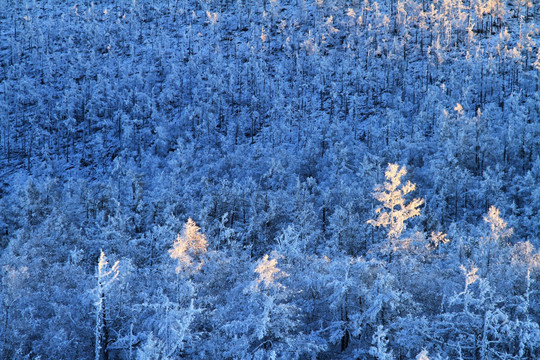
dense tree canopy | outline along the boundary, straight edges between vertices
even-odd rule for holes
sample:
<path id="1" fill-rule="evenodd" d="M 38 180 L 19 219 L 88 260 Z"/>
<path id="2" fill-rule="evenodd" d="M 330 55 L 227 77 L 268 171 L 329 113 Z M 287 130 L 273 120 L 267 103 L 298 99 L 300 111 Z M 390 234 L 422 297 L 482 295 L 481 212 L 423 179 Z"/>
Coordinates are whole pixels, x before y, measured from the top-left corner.
<path id="1" fill-rule="evenodd" d="M 136 0 L 98 1 L 0 0 L 0 358 L 11 359 L 405 359 L 538 359 L 540 355 L 540 92 L 540 3 L 528 0 L 357 0 Z"/>

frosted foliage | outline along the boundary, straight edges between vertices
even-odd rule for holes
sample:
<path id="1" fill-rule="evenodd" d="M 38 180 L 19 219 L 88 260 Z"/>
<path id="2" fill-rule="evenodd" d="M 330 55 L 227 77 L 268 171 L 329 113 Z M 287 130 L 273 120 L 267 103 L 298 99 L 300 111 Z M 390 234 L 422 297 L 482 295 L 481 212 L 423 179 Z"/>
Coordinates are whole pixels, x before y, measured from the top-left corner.
<path id="1" fill-rule="evenodd" d="M 378 325 L 376 332 L 373 334 L 372 341 L 372 345 L 369 351 L 370 355 L 379 360 L 393 360 L 394 358 L 392 351 L 387 349 L 387 346 L 389 341 L 387 337 L 387 332 L 382 325 Z"/>
<path id="2" fill-rule="evenodd" d="M 429 360 L 428 353 L 425 349 L 423 350 L 416 356 L 416 360 Z"/>
<path id="3" fill-rule="evenodd" d="M 269 287 L 275 285 L 275 281 L 280 278 L 288 276 L 289 275 L 282 271 L 277 267 L 277 259 L 269 259 L 269 255 L 265 254 L 263 258 L 259 262 L 259 263 L 254 271 L 258 274 L 257 283 L 264 283 L 265 287 Z"/>
<path id="4" fill-rule="evenodd" d="M 107 333 L 105 310 L 105 300 L 107 291 L 111 285 L 119 276 L 119 261 L 116 261 L 110 268 L 105 253 L 101 250 L 98 262 L 97 285 L 97 301 L 94 303 L 96 316 L 95 331 L 95 359 L 100 360 L 107 357 L 107 345 L 109 341 Z"/>
<path id="5" fill-rule="evenodd" d="M 149 360 L 158 359 L 163 351 L 163 344 L 158 338 L 154 337 L 153 333 L 150 333 L 143 346 L 137 351 L 136 356 L 136 360 Z"/>
<path id="6" fill-rule="evenodd" d="M 434 249 L 438 248 L 441 244 L 446 244 L 450 241 L 447 237 L 447 234 L 446 234 L 442 232 L 432 232 L 431 234 L 430 241 L 426 246 L 427 248 Z"/>
<path id="7" fill-rule="evenodd" d="M 0 0 L 0 293 L 0 359 L 337 359 L 540 359 L 540 1 L 530 0 L 357 0 L 166 0 L 70 1 Z"/>
<path id="8" fill-rule="evenodd" d="M 466 279 L 466 288 L 478 280 L 478 277 L 477 273 L 478 269 L 477 267 L 472 267 L 470 271 L 466 269 L 462 264 L 460 267 L 464 274 Z"/>
<path id="9" fill-rule="evenodd" d="M 190 217 L 184 226 L 182 234 L 178 234 L 176 240 L 173 245 L 173 248 L 169 250 L 170 257 L 178 261 L 178 265 L 176 269 L 177 273 L 184 271 L 190 273 L 197 272 L 202 267 L 203 263 L 201 255 L 207 252 L 207 243 L 206 236 L 200 232 L 200 229 Z"/>
<path id="10" fill-rule="evenodd" d="M 108 265 L 109 264 L 105 254 L 102 250 L 100 256 L 98 263 L 98 280 L 102 287 L 106 288 L 115 280 L 116 280 L 119 274 L 119 261 L 116 261 L 113 266 L 109 268 Z"/>
<path id="11" fill-rule="evenodd" d="M 401 179 L 407 172 L 404 166 L 400 168 L 398 164 L 389 164 L 385 174 L 387 181 L 383 184 L 376 187 L 373 195 L 375 199 L 382 203 L 376 210 L 377 218 L 369 220 L 368 223 L 374 226 L 388 228 L 388 238 L 392 240 L 399 239 L 405 227 L 405 221 L 409 219 L 420 215 L 420 211 L 419 207 L 424 203 L 424 199 L 415 198 L 407 205 L 404 196 L 412 192 L 416 189 L 416 185 L 408 181 L 403 185 Z"/>
<path id="12" fill-rule="evenodd" d="M 25 279 L 28 278 L 28 268 L 24 267 L 17 269 L 13 268 L 6 264 L 3 268 L 4 273 L 2 279 L 2 285 L 4 289 L 16 289 L 22 287 Z"/>
<path id="13" fill-rule="evenodd" d="M 518 243 L 513 247 L 511 257 L 512 263 L 517 265 L 519 264 L 524 266 L 528 269 L 533 269 L 535 270 L 540 269 L 540 254 L 534 247 L 531 243 L 527 241 Z"/>
<path id="14" fill-rule="evenodd" d="M 513 233 L 513 228 L 507 228 L 507 224 L 500 216 L 500 210 L 494 206 L 490 206 L 489 210 L 487 215 L 483 217 L 484 221 L 490 225 L 491 236 L 494 241 L 503 240 L 509 238 Z"/>

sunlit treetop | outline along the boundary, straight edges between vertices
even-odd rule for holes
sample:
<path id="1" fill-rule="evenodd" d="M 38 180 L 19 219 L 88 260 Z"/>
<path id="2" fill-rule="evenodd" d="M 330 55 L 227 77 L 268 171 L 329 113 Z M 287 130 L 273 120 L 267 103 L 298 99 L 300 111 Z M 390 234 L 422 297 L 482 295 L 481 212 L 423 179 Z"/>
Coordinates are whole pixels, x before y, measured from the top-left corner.
<path id="1" fill-rule="evenodd" d="M 382 203 L 376 209 L 377 218 L 369 220 L 366 222 L 377 227 L 383 227 L 388 228 L 388 238 L 392 240 L 398 240 L 405 228 L 405 221 L 410 218 L 415 217 L 420 215 L 420 206 L 424 203 L 424 199 L 416 198 L 406 205 L 405 196 L 415 190 L 416 185 L 408 181 L 402 185 L 402 178 L 407 172 L 405 167 L 401 167 L 397 164 L 389 164 L 385 173 L 387 181 L 383 184 L 376 187 L 373 195 L 375 199 Z"/>
<path id="2" fill-rule="evenodd" d="M 277 267 L 277 261 L 276 257 L 270 260 L 268 254 L 265 254 L 263 258 L 259 262 L 255 270 L 258 275 L 257 284 L 264 283 L 265 287 L 268 288 L 274 285 L 280 286 L 280 284 L 277 284 L 276 280 L 287 276 L 289 275 Z"/>
<path id="3" fill-rule="evenodd" d="M 190 273 L 198 272 L 204 263 L 201 257 L 207 250 L 207 243 L 206 234 L 200 233 L 200 229 L 190 217 L 184 226 L 181 234 L 178 234 L 173 246 L 169 251 L 171 258 L 178 260 L 178 265 L 176 269 L 177 274 L 183 271 Z"/>
<path id="4" fill-rule="evenodd" d="M 483 217 L 484 221 L 490 225 L 491 235 L 491 239 L 495 241 L 503 240 L 509 238 L 513 233 L 513 228 L 507 228 L 507 224 L 500 216 L 500 210 L 492 205 L 489 209 L 488 214 Z"/>
<path id="5" fill-rule="evenodd" d="M 119 272 L 119 261 L 115 262 L 112 267 L 108 268 L 108 261 L 104 252 L 101 250 L 99 259 L 98 264 L 98 280 L 108 279 L 104 283 L 100 284 L 105 287 L 111 283 L 118 278 Z"/>

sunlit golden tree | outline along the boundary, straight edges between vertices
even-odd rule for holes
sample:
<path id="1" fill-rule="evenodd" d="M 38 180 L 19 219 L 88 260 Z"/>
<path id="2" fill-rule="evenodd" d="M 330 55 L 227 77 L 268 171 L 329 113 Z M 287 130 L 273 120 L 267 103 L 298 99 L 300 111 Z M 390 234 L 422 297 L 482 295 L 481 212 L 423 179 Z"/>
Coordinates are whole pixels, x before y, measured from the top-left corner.
<path id="1" fill-rule="evenodd" d="M 406 229 L 405 221 L 409 219 L 420 215 L 420 206 L 424 203 L 424 199 L 416 198 L 406 204 L 405 196 L 415 190 L 416 185 L 408 181 L 402 185 L 402 178 L 407 172 L 405 167 L 401 167 L 397 164 L 389 164 L 385 173 L 387 181 L 383 184 L 376 187 L 373 197 L 381 203 L 376 210 L 377 218 L 368 220 L 367 223 L 377 227 L 383 227 L 388 229 L 387 237 L 390 242 L 391 248 L 397 248 L 402 232 Z"/>
<path id="2" fill-rule="evenodd" d="M 171 258 L 178 260 L 178 265 L 176 269 L 177 273 L 184 271 L 188 273 L 195 273 L 202 267 L 203 263 L 202 256 L 207 250 L 207 243 L 206 234 L 200 233 L 200 229 L 190 217 L 184 226 L 182 234 L 178 234 L 177 238 L 173 245 L 173 248 L 169 250 Z"/>

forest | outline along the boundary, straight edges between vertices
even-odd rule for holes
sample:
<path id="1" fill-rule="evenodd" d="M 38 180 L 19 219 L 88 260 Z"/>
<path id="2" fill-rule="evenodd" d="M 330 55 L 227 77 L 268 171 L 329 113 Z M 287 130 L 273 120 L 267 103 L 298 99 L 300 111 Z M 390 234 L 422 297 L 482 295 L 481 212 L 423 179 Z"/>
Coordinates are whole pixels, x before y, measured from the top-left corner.
<path id="1" fill-rule="evenodd" d="M 170 359 L 457 360 L 540 359 L 540 1 L 531 0 L 0 0 L 0 359 L 166 360 Z"/>

